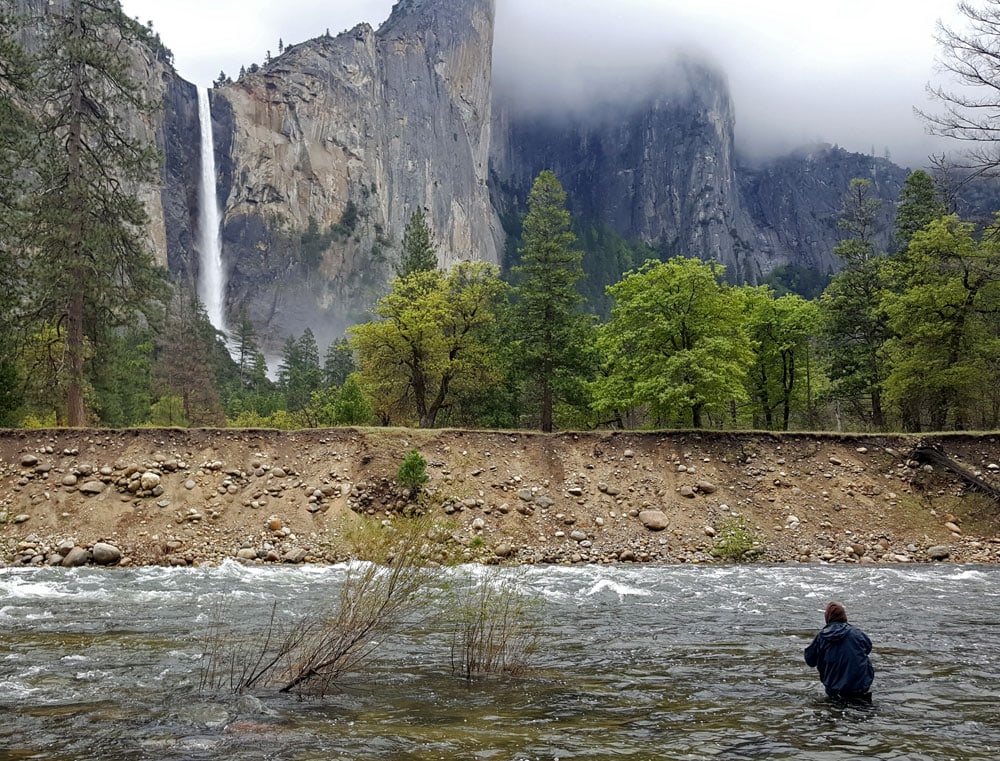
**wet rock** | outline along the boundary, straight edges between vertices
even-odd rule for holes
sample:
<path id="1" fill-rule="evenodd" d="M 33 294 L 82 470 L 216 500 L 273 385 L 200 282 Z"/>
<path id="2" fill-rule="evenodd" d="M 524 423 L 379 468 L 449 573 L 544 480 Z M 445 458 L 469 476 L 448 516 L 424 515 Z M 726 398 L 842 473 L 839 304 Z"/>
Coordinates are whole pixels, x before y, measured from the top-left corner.
<path id="1" fill-rule="evenodd" d="M 119 548 L 109 543 L 99 542 L 94 544 L 92 554 L 94 563 L 101 565 L 115 565 L 119 563 L 122 557 L 122 554 Z"/>

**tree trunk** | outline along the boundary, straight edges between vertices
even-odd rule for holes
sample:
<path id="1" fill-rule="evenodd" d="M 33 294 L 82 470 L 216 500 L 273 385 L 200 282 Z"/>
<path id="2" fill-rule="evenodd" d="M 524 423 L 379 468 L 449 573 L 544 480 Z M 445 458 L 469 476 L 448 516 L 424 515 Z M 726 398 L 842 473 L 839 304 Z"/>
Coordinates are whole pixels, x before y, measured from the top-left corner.
<path id="1" fill-rule="evenodd" d="M 553 405 L 554 405 L 552 388 L 548 377 L 543 377 L 542 382 L 541 422 L 541 431 L 548 433 L 553 431 Z"/>
<path id="2" fill-rule="evenodd" d="M 71 192 L 69 213 L 71 217 L 68 270 L 75 287 L 67 305 L 65 346 L 68 369 L 67 398 L 67 423 L 69 427 L 82 427 L 85 421 L 84 392 L 85 335 L 84 330 L 84 303 L 85 273 L 83 269 L 83 185 L 85 181 L 82 170 L 82 126 L 84 69 L 82 62 L 77 62 L 73 69 L 73 91 L 71 95 L 71 117 L 66 141 L 67 159 L 67 178 Z M 73 6 L 74 38 L 83 38 L 82 8 L 78 1 Z"/>

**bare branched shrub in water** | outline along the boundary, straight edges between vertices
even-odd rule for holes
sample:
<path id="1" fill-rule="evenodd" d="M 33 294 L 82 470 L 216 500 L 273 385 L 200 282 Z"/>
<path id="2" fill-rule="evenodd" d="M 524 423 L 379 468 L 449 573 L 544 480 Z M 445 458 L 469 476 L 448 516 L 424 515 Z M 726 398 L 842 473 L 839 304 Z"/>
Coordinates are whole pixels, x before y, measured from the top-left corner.
<path id="1" fill-rule="evenodd" d="M 455 609 L 458 615 L 452 645 L 451 665 L 454 672 L 469 680 L 493 674 L 517 675 L 525 671 L 538 647 L 539 630 L 536 601 L 521 591 L 516 578 L 495 567 L 489 567 L 475 579 L 470 571 L 469 584 L 456 591 L 457 598 Z"/>
<path id="2" fill-rule="evenodd" d="M 425 520 L 398 521 L 397 528 L 377 526 L 375 530 L 358 533 L 357 541 L 364 546 L 364 556 L 373 560 L 351 564 L 334 600 L 281 627 L 273 614 L 263 634 L 250 645 L 240 643 L 223 646 L 217 642 L 211 649 L 207 670 L 211 678 L 203 678 L 203 686 L 228 687 L 235 692 L 244 692 L 259 687 L 276 688 L 280 691 L 323 695 L 346 676 L 356 671 L 371 657 L 386 638 L 422 621 L 429 607 L 423 600 L 436 571 L 421 564 L 421 548 L 425 546 L 429 525 Z"/>

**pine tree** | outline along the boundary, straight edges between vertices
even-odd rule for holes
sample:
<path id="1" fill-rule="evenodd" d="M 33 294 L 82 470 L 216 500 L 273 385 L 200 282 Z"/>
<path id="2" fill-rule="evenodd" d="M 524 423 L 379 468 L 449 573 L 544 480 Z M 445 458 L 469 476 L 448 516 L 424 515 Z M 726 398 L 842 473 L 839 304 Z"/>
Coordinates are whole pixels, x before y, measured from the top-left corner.
<path id="1" fill-rule="evenodd" d="M 346 337 L 342 337 L 330 344 L 324 356 L 323 376 L 323 382 L 326 387 L 342 387 L 349 375 L 356 370 L 353 352 Z"/>
<path id="2" fill-rule="evenodd" d="M 294 412 L 304 409 L 309 403 L 312 392 L 319 390 L 322 383 L 322 372 L 319 361 L 318 348 L 312 330 L 307 327 L 298 340 L 289 337 L 284 345 L 282 362 L 278 371 L 278 386 L 285 393 L 288 412 Z"/>
<path id="3" fill-rule="evenodd" d="M 947 206 L 941 198 L 933 179 L 928 173 L 922 170 L 916 170 L 908 176 L 900 193 L 896 216 L 896 238 L 901 248 L 905 250 L 914 234 L 934 220 L 947 215 Z"/>
<path id="4" fill-rule="evenodd" d="M 20 201 L 22 197 L 24 165 L 30 153 L 29 137 L 31 124 L 30 116 L 23 105 L 30 93 L 32 81 L 30 62 L 14 37 L 19 27 L 14 16 L 3 11 L 6 5 L 0 4 L 0 179 L 0 283 L 4 284 L 0 290 L 0 425 L 12 423 L 13 412 L 20 404 L 21 397 L 15 363 L 16 335 L 25 322 L 23 309 L 25 280 L 20 258 L 18 240 L 22 233 L 24 221 Z"/>
<path id="5" fill-rule="evenodd" d="M 405 228 L 402 244 L 402 256 L 396 271 L 397 276 L 406 277 L 416 272 L 424 272 L 433 271 L 438 268 L 438 261 L 432 238 L 432 233 L 422 208 L 418 207 L 412 214 Z"/>
<path id="6" fill-rule="evenodd" d="M 519 362 L 531 387 L 537 389 L 541 431 L 553 431 L 555 403 L 558 397 L 566 396 L 579 386 L 589 364 L 588 351 L 591 344 L 591 319 L 581 312 L 583 298 L 575 285 L 584 277 L 581 252 L 573 247 L 575 236 L 571 231 L 571 215 L 565 207 L 566 195 L 556 176 L 550 171 L 543 171 L 535 181 L 528 200 L 529 210 L 523 224 L 523 245 L 520 264 L 512 270 L 518 280 L 514 290 L 514 317 L 518 339 Z"/>
<path id="7" fill-rule="evenodd" d="M 185 420 L 176 422 L 198 426 L 216 426 L 224 423 L 224 416 L 212 371 L 217 332 L 211 324 L 203 307 L 195 295 L 178 291 L 169 306 L 164 328 L 157 340 L 156 353 L 153 369 L 155 389 L 161 399 L 177 398 L 181 400 Z"/>
<path id="8" fill-rule="evenodd" d="M 114 325 L 130 323 L 156 299 L 163 297 L 166 282 L 143 242 L 141 233 L 147 220 L 142 202 L 126 189 L 152 176 L 157 161 L 153 147 L 133 137 L 125 116 L 149 111 L 130 72 L 129 49 L 137 40 L 138 28 L 124 16 L 116 0 L 69 0 L 49 8 L 51 31 L 38 63 L 39 100 L 47 104 L 39 118 L 43 152 L 38 169 L 38 185 L 31 208 L 31 270 L 35 314 L 64 331 L 67 374 L 67 425 L 82 426 L 87 420 L 84 397 L 86 363 L 91 355 L 100 361 L 99 332 Z"/>
<path id="9" fill-rule="evenodd" d="M 844 201 L 841 227 L 851 233 L 834 248 L 834 253 L 844 261 L 844 266 L 824 292 L 822 303 L 831 361 L 830 377 L 840 398 L 846 401 L 856 415 L 878 430 L 884 429 L 883 386 L 888 370 L 884 359 L 883 347 L 890 334 L 887 316 L 882 305 L 882 296 L 887 283 L 886 259 L 876 248 L 878 200 L 871 197 L 870 180 L 853 179 Z"/>

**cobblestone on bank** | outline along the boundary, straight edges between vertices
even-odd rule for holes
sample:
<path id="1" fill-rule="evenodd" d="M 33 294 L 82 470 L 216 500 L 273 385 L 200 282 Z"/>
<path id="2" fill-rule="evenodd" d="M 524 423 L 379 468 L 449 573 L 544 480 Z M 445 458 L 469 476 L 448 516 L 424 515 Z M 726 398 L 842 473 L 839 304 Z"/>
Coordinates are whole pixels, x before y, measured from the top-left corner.
<path id="1" fill-rule="evenodd" d="M 428 562 L 545 563 L 726 563 L 718 548 L 728 523 L 739 518 L 751 533 L 753 562 L 887 564 L 931 562 L 1000 563 L 997 504 L 953 475 L 905 456 L 916 440 L 906 438 L 735 433 L 600 433 L 551 435 L 499 432 L 370 430 L 343 429 L 301 432 L 154 429 L 138 431 L 0 431 L 0 560 L 13 565 L 214 565 L 230 559 L 251 563 L 334 563 L 352 556 L 351 532 L 360 522 L 390 528 L 395 521 L 426 514 L 438 526 Z M 942 449 L 983 480 L 1000 479 L 1000 446 L 993 436 L 943 437 Z M 395 472 L 407 451 L 415 448 L 426 457 L 430 482 L 419 498 L 394 483 Z"/>

